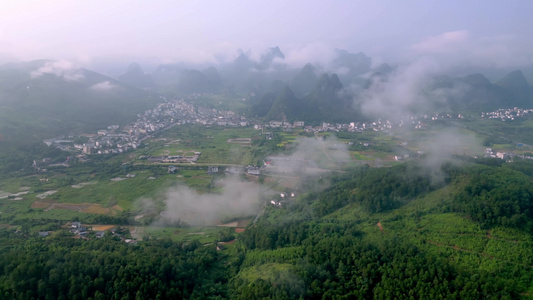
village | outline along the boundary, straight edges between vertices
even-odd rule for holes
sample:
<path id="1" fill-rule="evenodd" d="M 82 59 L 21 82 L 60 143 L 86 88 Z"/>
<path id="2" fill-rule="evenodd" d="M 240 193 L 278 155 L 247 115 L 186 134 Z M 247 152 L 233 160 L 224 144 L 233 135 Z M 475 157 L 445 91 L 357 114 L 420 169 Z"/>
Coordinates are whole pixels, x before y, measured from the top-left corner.
<path id="1" fill-rule="evenodd" d="M 298 129 L 317 134 L 323 132 L 330 131 L 337 132 L 341 131 L 354 132 L 372 131 L 393 134 L 393 130 L 400 128 L 405 128 L 413 130 L 426 130 L 431 121 L 458 119 L 464 119 L 464 115 L 460 114 L 440 113 L 402 116 L 394 120 L 382 119 L 366 122 L 334 123 L 323 122 L 320 126 L 306 126 L 304 121 L 296 121 L 292 122 L 272 120 L 266 123 L 255 120 L 251 120 L 234 112 L 202 107 L 189 103 L 187 98 L 171 99 L 161 97 L 161 102 L 154 108 L 139 114 L 136 121 L 121 127 L 117 125 L 110 125 L 105 129 L 100 130 L 93 134 L 62 136 L 49 139 L 43 141 L 46 145 L 55 147 L 71 153 L 81 162 L 85 161 L 88 155 L 109 154 L 119 154 L 137 148 L 147 139 L 159 132 L 175 126 L 190 124 L 198 124 L 208 126 L 237 127 L 252 127 L 257 130 L 262 130 L 266 139 L 272 139 L 272 132 L 267 130 L 277 130 L 290 131 Z M 532 109 L 515 108 L 509 109 L 499 109 L 492 112 L 483 112 L 480 118 L 500 119 L 504 121 L 523 117 L 533 111 Z M 172 156 L 150 157 L 149 161 L 155 163 L 165 162 L 170 163 L 195 163 L 202 152 L 195 152 L 192 156 Z M 34 161 L 34 168 L 39 171 L 48 166 L 68 166 L 70 158 L 66 162 L 52 164 L 45 158 L 40 161 Z M 507 155 L 489 155 L 489 157 L 510 157 Z M 256 172 L 255 168 L 252 172 Z"/>
<path id="2" fill-rule="evenodd" d="M 523 117 L 528 114 L 532 112 L 533 112 L 533 109 L 524 109 L 515 107 L 511 109 L 498 109 L 494 111 L 490 112 L 482 112 L 481 114 L 481 118 L 495 119 L 499 119 L 502 121 L 512 121 L 519 118 Z"/>
<path id="3" fill-rule="evenodd" d="M 257 130 L 279 128 L 285 130 L 304 129 L 308 132 L 340 131 L 361 132 L 368 130 L 383 132 L 389 132 L 394 128 L 410 126 L 415 129 L 426 129 L 428 120 L 435 120 L 453 117 L 449 114 L 422 115 L 418 116 L 410 115 L 402 117 L 395 121 L 378 119 L 377 121 L 367 122 L 333 123 L 324 122 L 319 126 L 305 126 L 305 122 L 301 121 L 288 122 L 284 121 L 271 121 L 265 124 L 256 120 L 250 120 L 231 111 L 226 111 L 195 106 L 182 99 L 167 100 L 165 97 L 161 97 L 162 103 L 138 116 L 137 120 L 120 128 L 120 125 L 109 125 L 106 129 L 102 129 L 93 134 L 83 134 L 79 136 L 63 136 L 47 139 L 43 141 L 47 146 L 53 146 L 65 151 L 77 153 L 79 158 L 84 158 L 88 154 L 118 154 L 139 147 L 142 142 L 156 133 L 174 126 L 189 124 L 197 124 L 209 126 L 240 127 L 252 126 Z M 75 142 L 83 139 L 83 143 Z M 459 114 L 456 118 L 463 118 Z"/>

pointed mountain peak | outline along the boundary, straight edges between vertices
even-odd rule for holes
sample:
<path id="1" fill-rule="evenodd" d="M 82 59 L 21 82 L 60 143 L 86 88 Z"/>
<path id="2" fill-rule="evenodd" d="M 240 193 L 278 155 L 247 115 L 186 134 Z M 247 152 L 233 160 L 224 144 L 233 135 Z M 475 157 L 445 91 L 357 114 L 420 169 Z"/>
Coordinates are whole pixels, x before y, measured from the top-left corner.
<path id="1" fill-rule="evenodd" d="M 141 67 L 138 63 L 132 63 L 128 66 L 127 71 L 123 75 L 119 76 L 119 80 L 132 86 L 139 88 L 153 88 L 155 85 L 152 78 L 150 74 L 145 74 Z"/>
<path id="2" fill-rule="evenodd" d="M 331 76 L 326 73 L 324 73 L 319 79 L 317 83 L 317 88 L 324 91 L 325 90 L 332 90 L 337 91 L 343 89 L 343 86 L 338 77 L 337 74 L 332 74 Z"/>
<path id="3" fill-rule="evenodd" d="M 300 73 L 309 72 L 314 72 L 315 68 L 311 63 L 307 63 L 302 69 L 300 72 Z"/>
<path id="4" fill-rule="evenodd" d="M 479 73 L 475 73 L 477 74 L 471 74 L 464 77 L 464 81 L 471 85 L 481 86 L 485 86 L 493 84 L 485 77 L 485 76 Z"/>
<path id="5" fill-rule="evenodd" d="M 282 52 L 279 47 L 280 46 L 276 46 L 276 47 L 269 48 L 270 52 L 273 57 L 277 57 L 283 59 L 285 58 L 284 54 Z"/>
<path id="6" fill-rule="evenodd" d="M 292 80 L 291 85 L 292 88 L 297 97 L 302 97 L 310 92 L 316 84 L 318 78 L 315 72 L 315 67 L 309 63 L 308 63 L 296 74 Z"/>
<path id="7" fill-rule="evenodd" d="M 144 72 L 141 67 L 138 63 L 131 63 L 128 67 L 126 73 L 144 74 Z"/>
<path id="8" fill-rule="evenodd" d="M 529 87 L 527 80 L 521 70 L 516 70 L 508 74 L 503 78 L 497 82 L 497 84 L 503 87 L 508 88 L 520 88 Z"/>

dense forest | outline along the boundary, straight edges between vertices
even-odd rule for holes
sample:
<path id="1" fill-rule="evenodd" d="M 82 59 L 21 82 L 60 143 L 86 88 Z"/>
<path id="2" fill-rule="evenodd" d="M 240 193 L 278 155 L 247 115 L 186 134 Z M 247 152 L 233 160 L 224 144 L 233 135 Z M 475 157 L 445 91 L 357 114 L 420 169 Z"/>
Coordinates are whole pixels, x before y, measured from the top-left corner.
<path id="1" fill-rule="evenodd" d="M 330 181 L 327 188 L 305 194 L 282 207 L 267 206 L 262 217 L 237 236 L 238 242 L 220 251 L 213 244 L 177 243 L 167 239 L 157 240 L 145 239 L 134 245 L 127 244 L 112 236 L 88 240 L 74 239 L 59 230 L 51 236 L 43 239 L 28 236 L 26 232 L 1 231 L 0 294 L 4 299 L 225 299 L 366 299 L 370 298 L 469 299 L 510 299 L 529 296 L 533 287 L 533 225 L 533 197 L 532 178 L 533 164 L 521 161 L 504 164 L 485 159 L 475 160 L 458 157 L 455 162 L 443 164 L 438 179 L 419 160 L 387 168 L 359 167 L 344 173 L 314 180 Z M 308 186 L 317 186 L 318 182 L 308 182 Z M 515 247 L 507 253 L 504 247 Z M 480 248 L 475 243 L 486 245 Z"/>
<path id="2" fill-rule="evenodd" d="M 200 299 L 208 297 L 215 298 L 225 296 L 228 268 L 220 263 L 220 254 L 216 251 L 215 246 L 205 247 L 197 243 L 181 245 L 168 240 L 145 241 L 136 245 L 130 245 L 108 236 L 102 239 L 82 240 L 58 235 L 45 240 L 33 238 L 26 239 L 2 230 L 2 255 L 0 259 L 0 294 L 2 299 L 169 299 L 193 298 Z"/>

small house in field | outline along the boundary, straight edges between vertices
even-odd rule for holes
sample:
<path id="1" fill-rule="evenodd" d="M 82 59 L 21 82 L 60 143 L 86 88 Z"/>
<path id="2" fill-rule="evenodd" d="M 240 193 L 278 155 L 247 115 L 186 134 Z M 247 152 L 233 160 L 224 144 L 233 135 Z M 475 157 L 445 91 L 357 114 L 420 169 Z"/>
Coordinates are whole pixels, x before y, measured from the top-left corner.
<path id="1" fill-rule="evenodd" d="M 249 175 L 259 176 L 261 173 L 260 168 L 258 167 L 248 166 L 246 170 L 246 173 Z"/>
<path id="2" fill-rule="evenodd" d="M 76 229 L 80 227 L 81 227 L 81 223 L 79 222 L 72 222 L 71 227 L 71 228 Z"/>
<path id="3" fill-rule="evenodd" d="M 216 174 L 217 174 L 219 170 L 217 166 L 208 166 L 208 168 L 207 173 L 211 175 Z"/>

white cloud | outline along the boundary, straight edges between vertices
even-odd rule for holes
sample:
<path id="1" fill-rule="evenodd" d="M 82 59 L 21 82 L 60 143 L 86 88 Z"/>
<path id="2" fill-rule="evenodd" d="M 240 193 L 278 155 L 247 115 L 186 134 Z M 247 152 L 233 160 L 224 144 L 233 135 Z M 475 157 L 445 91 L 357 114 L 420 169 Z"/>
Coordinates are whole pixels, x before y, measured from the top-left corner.
<path id="1" fill-rule="evenodd" d="M 90 89 L 97 91 L 109 91 L 114 89 L 118 87 L 117 86 L 108 81 L 105 81 L 98 83 L 90 87 Z"/>
<path id="2" fill-rule="evenodd" d="M 532 59 L 529 49 L 531 45 L 526 45 L 523 41 L 512 35 L 502 35 L 478 37 L 471 32 L 466 30 L 460 30 L 443 33 L 435 36 L 427 37 L 422 41 L 411 46 L 414 56 L 429 56 L 434 58 L 445 64 L 452 66 L 459 66 L 463 65 L 474 66 L 505 67 L 514 67 L 529 63 Z"/>
<path id="3" fill-rule="evenodd" d="M 443 94 L 431 93 L 431 99 L 428 99 L 428 92 L 425 88 L 432 75 L 438 74 L 443 67 L 434 60 L 429 58 L 422 58 L 410 64 L 398 67 L 395 71 L 385 77 L 385 79 L 375 78 L 369 88 L 363 91 L 359 99 L 363 112 L 377 116 L 394 118 L 407 114 L 413 108 L 420 109 L 429 108 L 432 102 L 443 101 Z"/>
<path id="4" fill-rule="evenodd" d="M 286 49 L 281 49 L 285 56 L 283 62 L 293 68 L 302 68 L 305 64 L 310 63 L 316 66 L 319 65 L 323 66 L 327 66 L 337 55 L 334 48 L 330 45 L 328 45 L 321 43 L 312 43 L 302 47 L 289 47 Z"/>
<path id="5" fill-rule="evenodd" d="M 186 186 L 182 186 L 168 189 L 162 194 L 165 208 L 156 222 L 159 225 L 186 223 L 192 225 L 214 225 L 222 219 L 234 217 L 250 216 L 257 213 L 259 207 L 259 194 L 262 187 L 252 182 L 241 182 L 237 178 L 227 177 L 222 182 L 222 191 L 219 193 L 200 193 Z M 151 199 L 141 199 L 137 204 L 142 208 L 144 213 L 152 213 L 157 210 L 154 208 L 155 202 Z"/>
<path id="6" fill-rule="evenodd" d="M 45 63 L 44 65 L 36 70 L 32 71 L 30 74 L 32 78 L 36 78 L 41 76 L 45 74 L 52 74 L 56 76 L 60 77 L 68 81 L 78 81 L 84 78 L 83 74 L 82 74 L 80 69 L 71 62 L 64 60 L 60 60 L 58 61 L 54 61 Z"/>
<path id="7" fill-rule="evenodd" d="M 432 36 L 425 39 L 421 42 L 414 45 L 412 48 L 417 51 L 423 53 L 455 53 L 461 50 L 468 42 L 471 36 L 469 32 L 465 30 L 460 30 L 458 31 L 446 32 L 436 36 Z"/>

